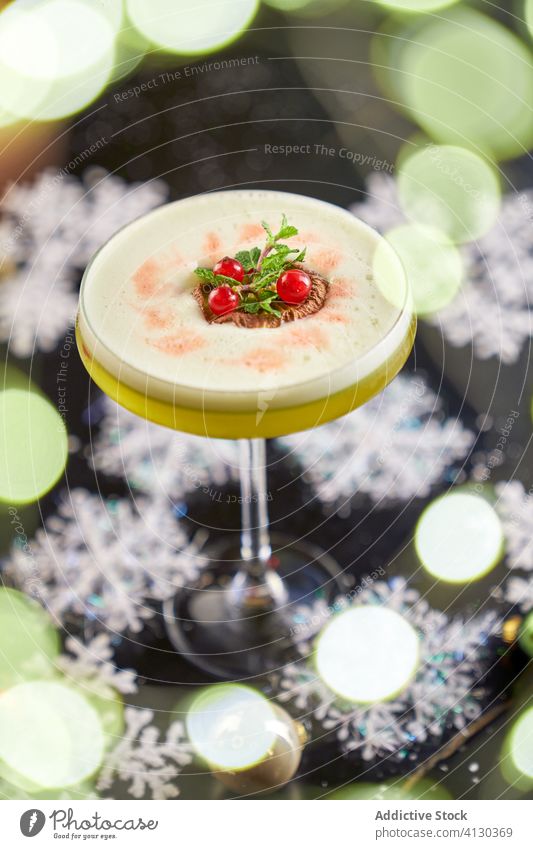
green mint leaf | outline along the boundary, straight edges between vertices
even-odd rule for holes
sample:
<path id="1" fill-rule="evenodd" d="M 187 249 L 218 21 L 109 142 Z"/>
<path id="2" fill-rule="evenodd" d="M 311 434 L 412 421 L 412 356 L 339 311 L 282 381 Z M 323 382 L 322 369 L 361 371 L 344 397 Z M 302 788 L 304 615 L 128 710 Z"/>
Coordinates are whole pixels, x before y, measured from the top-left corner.
<path id="1" fill-rule="evenodd" d="M 282 239 L 287 239 L 297 235 L 299 231 L 296 227 L 289 225 L 285 214 L 283 214 L 280 228 L 278 232 L 274 235 L 268 224 L 263 221 L 262 225 L 268 236 L 268 245 L 275 245 Z"/>
<path id="2" fill-rule="evenodd" d="M 282 216 L 280 228 L 278 232 L 275 237 L 276 241 L 278 241 L 280 237 L 279 234 L 280 233 L 288 226 L 288 221 L 287 217 L 285 213 L 283 213 Z"/>
<path id="3" fill-rule="evenodd" d="M 213 276 L 215 277 L 214 285 L 219 286 L 224 285 L 228 285 L 232 287 L 239 285 L 235 279 L 222 275 L 217 274 Z"/>
<path id="4" fill-rule="evenodd" d="M 247 296 L 251 299 L 244 301 L 241 305 L 242 310 L 246 313 L 251 314 L 257 314 L 262 311 L 280 318 L 281 313 L 270 304 L 274 301 L 280 301 L 276 291 L 270 290 L 264 290 L 256 293 L 256 299 L 252 299 L 253 296 Z"/>
<path id="5" fill-rule="evenodd" d="M 298 235 L 298 229 L 293 226 L 287 225 L 280 230 L 276 236 L 276 241 L 283 239 L 288 239 L 294 236 Z"/>
<path id="6" fill-rule="evenodd" d="M 207 268 L 199 267 L 194 271 L 195 275 L 205 282 L 215 285 L 216 277 L 213 271 Z"/>
<path id="7" fill-rule="evenodd" d="M 253 249 L 240 251 L 235 255 L 235 259 L 243 265 L 245 272 L 255 268 L 259 259 L 261 252 L 258 247 L 254 247 Z"/>
<path id="8" fill-rule="evenodd" d="M 279 318 L 281 316 L 281 312 L 274 308 L 268 303 L 265 302 L 260 304 L 261 309 L 266 312 L 270 314 L 274 315 Z"/>
<path id="9" fill-rule="evenodd" d="M 267 234 L 268 238 L 268 243 L 270 244 L 275 242 L 275 238 L 268 224 L 264 221 L 263 222 L 262 220 L 261 225 Z"/>
<path id="10" fill-rule="evenodd" d="M 242 303 L 242 308 L 244 312 L 251 314 L 257 314 L 260 308 L 260 303 L 257 301 L 250 301 Z"/>
<path id="11" fill-rule="evenodd" d="M 259 277 L 255 278 L 253 282 L 254 289 L 263 289 L 267 287 L 276 282 L 279 276 L 279 270 L 275 270 L 267 273 L 262 273 Z"/>
<path id="12" fill-rule="evenodd" d="M 235 259 L 243 266 L 245 270 L 247 270 L 252 267 L 251 262 L 250 251 L 246 250 L 236 252 Z"/>
<path id="13" fill-rule="evenodd" d="M 284 244 L 278 244 L 272 253 L 276 256 L 286 257 L 292 254 L 298 254 L 301 250 L 298 248 L 291 248 Z"/>
<path id="14" fill-rule="evenodd" d="M 264 277 L 272 278 L 272 276 L 277 277 L 286 269 L 292 267 L 294 260 L 291 259 L 290 255 L 282 255 L 278 256 L 273 256 L 269 261 L 264 263 L 259 276 L 253 280 L 254 286 L 258 280 L 262 281 Z"/>
<path id="15" fill-rule="evenodd" d="M 211 269 L 200 267 L 194 270 L 195 275 L 199 277 L 202 281 L 213 286 L 228 285 L 233 287 L 237 285 L 237 281 L 232 278 L 223 275 L 215 274 Z"/>
<path id="16" fill-rule="evenodd" d="M 295 227 L 288 224 L 287 216 L 283 213 L 282 220 L 280 229 L 274 238 L 276 242 L 282 239 L 287 239 L 298 234 L 299 230 Z"/>
<path id="17" fill-rule="evenodd" d="M 291 254 L 298 253 L 298 250 L 293 250 L 285 246 L 280 246 L 278 250 L 274 251 L 265 258 L 261 267 L 261 271 L 269 269 L 270 270 L 276 268 L 282 268 Z"/>
<path id="18" fill-rule="evenodd" d="M 269 276 L 273 274 L 279 274 L 284 268 L 286 263 L 285 259 L 280 260 L 282 261 L 272 262 L 267 264 L 262 268 L 261 273 L 261 277 L 268 275 Z"/>
<path id="19" fill-rule="evenodd" d="M 257 293 L 257 296 L 260 302 L 268 301 L 269 302 L 273 300 L 277 300 L 279 297 L 276 291 L 265 289 Z"/>

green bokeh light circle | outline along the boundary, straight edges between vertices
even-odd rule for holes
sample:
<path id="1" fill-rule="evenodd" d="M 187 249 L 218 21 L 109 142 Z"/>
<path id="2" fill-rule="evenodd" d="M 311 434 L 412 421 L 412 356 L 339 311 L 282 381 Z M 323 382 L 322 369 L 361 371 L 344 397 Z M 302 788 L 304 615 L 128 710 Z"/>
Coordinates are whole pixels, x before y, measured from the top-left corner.
<path id="1" fill-rule="evenodd" d="M 279 10 L 289 12 L 297 10 L 301 10 L 308 6 L 313 4 L 314 0 L 263 0 L 267 5 Z"/>
<path id="2" fill-rule="evenodd" d="M 49 401 L 37 393 L 13 388 L 0 391 L 0 501 L 12 504 L 24 504 L 36 501 L 53 487 L 63 472 L 66 464 L 68 449 L 67 433 L 62 418 Z"/>
<path id="3" fill-rule="evenodd" d="M 0 756 L 10 773 L 9 780 L 18 786 L 17 776 L 21 777 L 23 784 L 30 782 L 37 788 L 66 787 L 78 784 L 94 774 L 102 764 L 105 742 L 103 730 L 97 713 L 83 697 L 71 687 L 52 681 L 35 681 L 21 684 L 0 693 Z"/>
<path id="4" fill-rule="evenodd" d="M 141 63 L 150 47 L 150 43 L 147 40 L 140 32 L 130 25 L 123 28 L 118 34 L 115 44 L 115 59 L 113 71 L 109 83 L 111 84 L 125 77 L 129 76 L 136 67 Z"/>
<path id="5" fill-rule="evenodd" d="M 0 588 L 0 690 L 4 690 L 21 682 L 43 677 L 55 672 L 55 661 L 60 652 L 60 642 L 58 634 L 45 610 L 36 602 L 23 593 L 9 588 Z"/>
<path id="6" fill-rule="evenodd" d="M 509 753 L 516 768 L 522 775 L 533 780 L 533 707 L 528 709 L 518 718 L 511 731 L 509 739 Z"/>
<path id="7" fill-rule="evenodd" d="M 460 0 L 376 0 L 377 4 L 386 8 L 393 10 L 419 13 L 440 10 L 456 4 Z"/>
<path id="8" fill-rule="evenodd" d="M 315 18 L 331 14 L 351 3 L 353 0 L 263 0 L 267 5 L 287 14 L 292 14 L 299 17 L 310 18 Z"/>
<path id="9" fill-rule="evenodd" d="M 432 228 L 409 225 L 403 225 L 386 233 L 386 242 L 392 247 L 399 258 L 406 275 L 415 311 L 421 317 L 434 314 L 451 302 L 459 291 L 463 278 L 463 261 L 456 247 L 446 238 L 445 234 Z M 373 261 L 374 278 L 383 295 L 392 303 L 400 307 L 397 296 L 399 289 L 397 283 L 397 275 L 391 274 L 389 257 L 380 243 L 375 253 Z"/>
<path id="10" fill-rule="evenodd" d="M 525 5 L 524 14 L 525 12 L 525 19 L 528 29 L 533 36 L 533 0 L 526 0 Z"/>
<path id="11" fill-rule="evenodd" d="M 259 0 L 176 0 L 130 0 L 126 0 L 127 13 L 134 26 L 150 41 L 164 50 L 185 55 L 205 54 L 220 48 L 234 41 L 246 30 L 259 8 Z"/>
<path id="12" fill-rule="evenodd" d="M 357 799 L 370 800 L 421 800 L 425 801 L 436 800 L 449 800 L 453 798 L 446 788 L 430 779 L 420 779 L 412 789 L 406 788 L 398 781 L 381 784 L 377 784 L 366 782 L 355 782 L 328 794 L 326 798 L 330 800 L 353 800 Z"/>
<path id="13" fill-rule="evenodd" d="M 405 43 L 401 59 L 403 99 L 415 120 L 436 142 L 467 146 L 486 153 L 497 160 L 520 155 L 533 145 L 533 64 L 531 51 L 518 37 L 500 23 L 472 9 L 454 8 L 440 17 L 430 18 L 411 40 Z"/>
<path id="14" fill-rule="evenodd" d="M 406 215 L 416 223 L 433 227 L 445 233 L 453 243 L 463 243 L 480 238 L 493 226 L 499 213 L 501 196 L 500 185 L 497 174 L 488 162 L 473 152 L 461 147 L 449 145 L 429 145 L 402 159 L 399 169 L 397 184 L 400 201 Z"/>
<path id="15" fill-rule="evenodd" d="M 520 628 L 518 641 L 522 649 L 529 657 L 533 658 L 533 612 L 531 612 L 525 618 Z"/>

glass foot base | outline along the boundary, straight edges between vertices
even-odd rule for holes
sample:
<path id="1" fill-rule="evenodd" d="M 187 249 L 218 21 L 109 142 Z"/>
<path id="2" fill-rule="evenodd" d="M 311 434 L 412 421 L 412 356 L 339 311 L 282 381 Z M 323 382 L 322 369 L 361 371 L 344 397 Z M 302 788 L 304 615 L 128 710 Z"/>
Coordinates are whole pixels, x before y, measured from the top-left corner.
<path id="1" fill-rule="evenodd" d="M 211 565 L 206 568 L 196 586 L 183 589 L 164 604 L 164 614 L 168 636 L 173 645 L 190 663 L 219 679 L 237 681 L 254 678 L 278 669 L 299 656 L 296 645 L 320 630 L 331 614 L 327 607 L 341 594 L 347 591 L 349 584 L 334 559 L 320 549 L 307 543 L 290 544 L 274 534 L 272 540 L 274 552 L 271 562 L 276 581 L 282 590 L 278 604 L 265 610 L 258 593 L 258 602 L 247 606 L 236 602 L 238 595 L 235 590 L 243 571 L 238 539 L 209 551 Z"/>

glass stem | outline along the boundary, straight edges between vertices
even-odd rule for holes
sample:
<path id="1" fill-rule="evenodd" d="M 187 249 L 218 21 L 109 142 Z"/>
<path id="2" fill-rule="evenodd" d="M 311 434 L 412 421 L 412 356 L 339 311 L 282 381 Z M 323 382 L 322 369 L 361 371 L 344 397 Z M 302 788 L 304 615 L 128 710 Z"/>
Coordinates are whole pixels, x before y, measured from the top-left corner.
<path id="1" fill-rule="evenodd" d="M 269 526 L 267 481 L 266 468 L 266 443 L 264 439 L 243 439 L 239 441 L 240 461 L 241 509 L 241 554 L 242 560 L 253 568 L 259 567 L 260 573 L 266 569 L 272 553 L 270 541 Z"/>
<path id="2" fill-rule="evenodd" d="M 233 605 L 245 611 L 265 611 L 273 609 L 287 600 L 285 588 L 279 576 L 270 564 L 272 553 L 269 530 L 268 499 L 266 464 L 266 441 L 262 439 L 243 439 L 239 441 L 240 455 L 241 513 L 241 556 L 243 567 L 233 580 L 231 592 Z"/>

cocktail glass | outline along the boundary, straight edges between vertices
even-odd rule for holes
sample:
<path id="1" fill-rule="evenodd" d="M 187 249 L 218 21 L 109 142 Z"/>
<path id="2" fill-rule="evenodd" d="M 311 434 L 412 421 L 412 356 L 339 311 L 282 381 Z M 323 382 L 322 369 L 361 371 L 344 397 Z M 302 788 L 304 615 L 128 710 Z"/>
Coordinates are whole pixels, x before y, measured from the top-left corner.
<path id="1" fill-rule="evenodd" d="M 344 210 L 315 199 L 272 191 L 228 191 L 199 196 L 167 205 L 147 215 L 120 231 L 92 259 L 83 278 L 76 334 L 80 355 L 92 379 L 106 394 L 133 413 L 167 427 L 202 436 L 240 440 L 241 539 L 223 538 L 211 542 L 209 565 L 196 585 L 179 589 L 163 608 L 170 641 L 188 660 L 210 674 L 223 679 L 248 679 L 282 666 L 294 654 L 294 635 L 304 607 L 310 607 L 318 594 L 326 603 L 347 588 L 342 571 L 329 554 L 312 544 L 269 533 L 266 440 L 324 424 L 364 404 L 386 386 L 404 365 L 413 344 L 416 324 L 403 271 L 395 253 L 377 233 Z M 217 354 L 196 377 L 188 373 L 182 355 L 189 358 L 189 371 L 196 371 L 185 341 L 200 338 L 186 330 L 174 337 L 162 329 L 176 291 L 173 269 L 179 268 L 181 284 L 188 292 L 195 286 L 194 265 L 213 263 L 219 255 L 230 252 L 225 243 L 234 240 L 236 230 L 254 232 L 262 218 L 277 219 L 284 213 L 303 231 L 301 241 L 319 240 L 311 249 L 323 264 L 336 264 L 330 257 L 337 238 L 343 242 L 341 270 L 366 267 L 357 301 L 340 301 L 340 310 L 358 306 L 363 342 L 357 329 L 339 361 L 322 361 L 315 345 L 299 358 L 314 362 L 312 373 L 286 379 L 282 366 L 266 381 L 259 372 L 255 386 L 246 378 L 244 387 L 217 386 Z M 223 347 L 229 325 L 207 325 L 191 296 L 183 308 L 197 311 L 191 321 L 204 323 L 203 334 L 217 333 Z M 281 328 L 261 329 L 261 340 L 274 345 Z M 340 314 L 330 311 L 319 318 L 338 322 Z M 379 275 L 373 278 L 373 260 L 379 255 Z M 313 316 L 294 322 L 300 328 L 317 317 Z M 255 334 L 257 330 L 237 328 L 237 334 Z M 142 304 L 132 291 L 133 279 Z M 231 331 L 233 341 L 245 340 Z M 327 333 L 338 333 L 332 323 Z M 330 279 L 340 277 L 337 268 Z M 377 278 L 386 276 L 384 287 Z"/>

